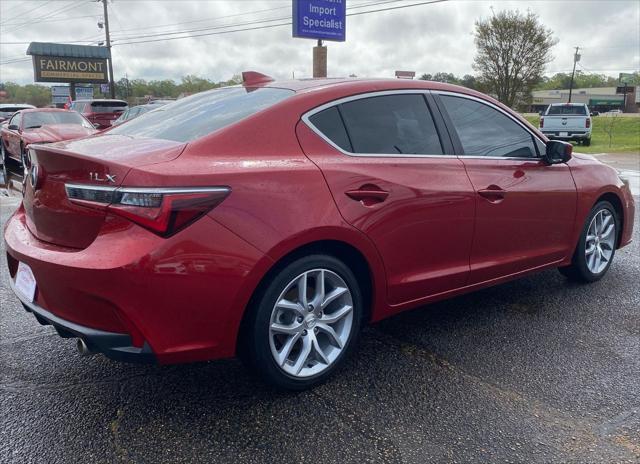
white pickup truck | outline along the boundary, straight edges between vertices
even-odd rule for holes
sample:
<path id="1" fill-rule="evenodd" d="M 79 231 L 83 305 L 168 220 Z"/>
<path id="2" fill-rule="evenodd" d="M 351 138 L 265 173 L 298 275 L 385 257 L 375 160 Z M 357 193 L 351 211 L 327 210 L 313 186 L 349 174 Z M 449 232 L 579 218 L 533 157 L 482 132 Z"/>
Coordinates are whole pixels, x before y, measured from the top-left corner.
<path id="1" fill-rule="evenodd" d="M 550 139 L 557 139 L 561 140 L 582 142 L 586 146 L 590 145 L 592 129 L 590 112 L 586 104 L 582 103 L 552 103 L 541 116 L 539 126 L 540 130 Z"/>

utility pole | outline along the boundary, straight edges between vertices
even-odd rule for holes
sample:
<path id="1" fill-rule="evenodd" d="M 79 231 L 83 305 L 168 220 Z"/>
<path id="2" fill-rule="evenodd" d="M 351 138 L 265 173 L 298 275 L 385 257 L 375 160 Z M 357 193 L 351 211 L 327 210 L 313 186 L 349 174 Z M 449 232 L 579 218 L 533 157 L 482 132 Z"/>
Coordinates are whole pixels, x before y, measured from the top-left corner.
<path id="1" fill-rule="evenodd" d="M 573 85 L 576 67 L 577 62 L 580 60 L 579 47 L 577 46 L 576 45 L 575 50 L 573 68 L 570 84 L 568 103 L 571 103 Z"/>
<path id="2" fill-rule="evenodd" d="M 106 46 L 108 50 L 108 57 L 109 55 L 108 63 L 109 79 L 110 97 L 115 100 L 115 87 L 114 82 L 112 60 L 111 45 L 109 27 L 107 0 L 101 0 L 103 4 L 105 26 L 106 42 Z"/>

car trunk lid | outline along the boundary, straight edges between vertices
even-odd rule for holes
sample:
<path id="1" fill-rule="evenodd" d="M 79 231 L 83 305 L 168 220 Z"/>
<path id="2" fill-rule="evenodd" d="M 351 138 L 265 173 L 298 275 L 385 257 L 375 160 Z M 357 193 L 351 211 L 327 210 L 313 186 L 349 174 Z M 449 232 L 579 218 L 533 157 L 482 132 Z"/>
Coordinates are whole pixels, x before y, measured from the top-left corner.
<path id="1" fill-rule="evenodd" d="M 106 212 L 92 209 L 73 203 L 67 198 L 65 184 L 95 185 L 106 188 L 112 188 L 121 185 L 127 174 L 132 168 L 169 161 L 178 157 L 187 144 L 172 141 L 148 139 L 134 139 L 124 136 L 104 134 L 106 135 L 49 145 L 33 145 L 30 150 L 31 165 L 25 183 L 23 203 L 25 209 L 28 228 L 38 239 L 61 246 L 82 249 L 91 244 L 99 232 L 105 220 Z"/>

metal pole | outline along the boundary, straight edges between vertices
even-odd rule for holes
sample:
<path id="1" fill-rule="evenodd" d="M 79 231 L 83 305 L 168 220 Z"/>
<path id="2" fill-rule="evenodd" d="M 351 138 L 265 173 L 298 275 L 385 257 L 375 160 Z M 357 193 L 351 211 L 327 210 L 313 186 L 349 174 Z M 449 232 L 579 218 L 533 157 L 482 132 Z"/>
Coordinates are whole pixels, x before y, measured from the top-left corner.
<path id="1" fill-rule="evenodd" d="M 105 23 L 106 45 L 108 52 L 108 62 L 109 80 L 110 96 L 113 100 L 115 97 L 115 88 L 113 74 L 112 60 L 111 47 L 109 27 L 108 10 L 107 5 L 107 0 L 102 0 L 103 4 L 104 16 Z"/>
<path id="2" fill-rule="evenodd" d="M 576 50 L 574 56 L 573 70 L 572 72 L 570 84 L 570 90 L 568 99 L 568 103 L 571 103 L 572 93 L 572 91 L 574 80 L 576 65 L 576 64 L 578 60 L 578 55 L 579 47 L 576 47 Z"/>

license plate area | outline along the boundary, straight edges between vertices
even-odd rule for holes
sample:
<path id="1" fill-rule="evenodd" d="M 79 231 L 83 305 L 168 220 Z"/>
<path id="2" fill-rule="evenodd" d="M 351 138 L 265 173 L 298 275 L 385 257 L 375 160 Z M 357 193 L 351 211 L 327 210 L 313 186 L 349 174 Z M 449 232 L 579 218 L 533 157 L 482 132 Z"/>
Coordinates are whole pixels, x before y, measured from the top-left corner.
<path id="1" fill-rule="evenodd" d="M 560 132 L 559 134 L 561 137 L 565 137 L 568 136 L 568 132 Z"/>
<path id="2" fill-rule="evenodd" d="M 19 262 L 15 280 L 15 285 L 16 291 L 30 302 L 33 302 L 35 296 L 36 286 L 37 286 L 35 278 L 31 269 L 28 265 L 22 262 Z"/>

